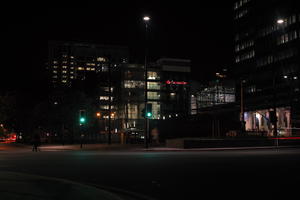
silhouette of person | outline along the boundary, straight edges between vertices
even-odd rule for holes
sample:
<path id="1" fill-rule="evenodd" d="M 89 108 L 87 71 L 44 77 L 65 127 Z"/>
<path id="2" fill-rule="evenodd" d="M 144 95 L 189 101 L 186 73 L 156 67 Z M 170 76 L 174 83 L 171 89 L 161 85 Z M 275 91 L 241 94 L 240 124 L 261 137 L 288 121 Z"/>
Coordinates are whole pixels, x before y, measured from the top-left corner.
<path id="1" fill-rule="evenodd" d="M 33 143 L 32 141 L 33 145 L 32 151 L 35 151 L 36 152 L 41 150 L 38 148 L 40 146 L 41 142 L 39 131 L 38 129 L 37 132 L 36 130 L 33 136 Z"/>

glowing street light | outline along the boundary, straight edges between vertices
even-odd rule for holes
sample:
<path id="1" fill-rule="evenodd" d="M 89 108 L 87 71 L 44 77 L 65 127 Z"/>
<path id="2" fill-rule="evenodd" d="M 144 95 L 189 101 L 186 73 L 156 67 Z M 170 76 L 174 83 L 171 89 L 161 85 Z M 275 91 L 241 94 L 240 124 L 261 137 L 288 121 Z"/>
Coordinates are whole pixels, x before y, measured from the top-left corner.
<path id="1" fill-rule="evenodd" d="M 283 24 L 285 22 L 284 19 L 278 19 L 277 22 L 277 24 Z"/>
<path id="2" fill-rule="evenodd" d="M 100 112 L 97 112 L 96 115 L 98 117 L 102 116 L 101 115 Z"/>
<path id="3" fill-rule="evenodd" d="M 149 16 L 145 16 L 144 15 L 143 20 L 147 22 L 148 21 L 150 21 L 150 17 Z"/>

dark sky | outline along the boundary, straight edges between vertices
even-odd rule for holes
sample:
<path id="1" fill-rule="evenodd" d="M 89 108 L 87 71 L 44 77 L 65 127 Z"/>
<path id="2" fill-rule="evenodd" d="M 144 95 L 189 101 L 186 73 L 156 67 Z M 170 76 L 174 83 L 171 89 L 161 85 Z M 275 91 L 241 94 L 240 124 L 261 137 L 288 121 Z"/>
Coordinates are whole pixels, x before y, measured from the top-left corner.
<path id="1" fill-rule="evenodd" d="M 192 59 L 193 79 L 204 80 L 213 75 L 217 69 L 231 66 L 232 61 L 233 47 L 232 48 L 233 38 L 232 0 L 198 1 L 113 1 L 108 1 L 110 3 L 84 1 L 80 4 L 73 1 L 53 3 L 53 1 L 44 1 L 41 5 L 13 2 L 1 8 L 2 44 L 2 52 L 1 81 L 1 88 L 7 89 L 22 88 L 30 89 L 45 79 L 39 74 L 44 70 L 47 53 L 47 40 L 64 40 L 87 41 L 105 44 L 125 45 L 129 47 L 132 57 L 141 60 L 143 56 L 143 49 L 144 25 L 141 18 L 145 14 L 151 15 L 151 40 L 150 55 L 153 60 L 163 56 L 170 57 Z"/>

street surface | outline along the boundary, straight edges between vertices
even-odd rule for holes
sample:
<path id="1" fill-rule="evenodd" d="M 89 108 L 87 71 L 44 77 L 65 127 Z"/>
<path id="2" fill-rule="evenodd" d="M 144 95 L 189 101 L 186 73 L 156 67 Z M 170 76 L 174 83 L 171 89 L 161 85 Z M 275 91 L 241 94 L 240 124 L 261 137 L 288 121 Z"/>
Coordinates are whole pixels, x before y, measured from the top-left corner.
<path id="1" fill-rule="evenodd" d="M 66 150 L 44 149 L 40 152 L 32 152 L 30 148 L 22 148 L 16 147 L 6 148 L 0 147 L 0 171 L 9 171 L 62 179 L 103 188 L 123 190 L 140 194 L 157 199 L 170 199 L 175 198 L 200 199 L 205 196 L 211 198 L 229 198 L 233 199 L 256 198 L 263 198 L 280 197 L 284 198 L 291 197 L 300 190 L 300 149 L 294 148 L 272 149 L 229 150 L 199 151 L 162 151 L 128 150 L 122 151 L 100 150 Z"/>

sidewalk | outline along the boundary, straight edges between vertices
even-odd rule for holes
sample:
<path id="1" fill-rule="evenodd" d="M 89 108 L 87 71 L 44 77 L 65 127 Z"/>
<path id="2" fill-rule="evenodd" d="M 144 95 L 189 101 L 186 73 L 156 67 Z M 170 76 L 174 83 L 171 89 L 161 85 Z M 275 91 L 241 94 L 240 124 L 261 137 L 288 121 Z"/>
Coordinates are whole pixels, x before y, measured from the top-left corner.
<path id="1" fill-rule="evenodd" d="M 20 200 L 18 199 L 27 200 L 91 200 L 121 200 L 121 198 L 114 194 L 107 191 L 88 186 L 73 182 L 60 179 L 50 178 L 39 176 L 34 175 L 30 175 L 19 173 L 0 171 L 0 194 L 1 199 L 10 200 Z"/>
<path id="2" fill-rule="evenodd" d="M 286 148 L 290 148 L 299 147 L 300 146 L 285 146 L 283 145 L 278 147 L 274 146 L 264 146 L 242 147 L 213 147 L 191 148 L 173 148 L 162 146 L 164 145 L 158 146 L 151 146 L 147 148 L 142 144 L 110 144 L 112 145 L 104 144 L 84 144 L 81 149 L 80 144 L 65 145 L 57 144 L 45 144 L 39 147 L 42 152 L 57 151 L 57 152 L 62 151 L 109 151 L 124 152 L 128 151 L 135 152 L 152 152 L 183 151 L 191 152 L 194 151 L 214 151 L 237 150 L 243 150 L 266 149 Z M 11 143 L 6 145 L 0 145 L 0 152 L 7 151 L 5 152 L 14 151 L 20 151 L 24 152 L 24 150 L 29 152 L 32 150 L 32 146 L 28 145 L 18 144 L 12 145 Z"/>

